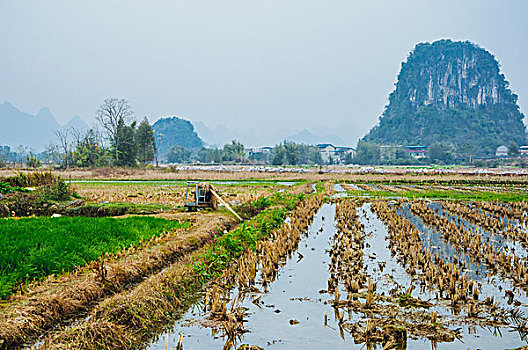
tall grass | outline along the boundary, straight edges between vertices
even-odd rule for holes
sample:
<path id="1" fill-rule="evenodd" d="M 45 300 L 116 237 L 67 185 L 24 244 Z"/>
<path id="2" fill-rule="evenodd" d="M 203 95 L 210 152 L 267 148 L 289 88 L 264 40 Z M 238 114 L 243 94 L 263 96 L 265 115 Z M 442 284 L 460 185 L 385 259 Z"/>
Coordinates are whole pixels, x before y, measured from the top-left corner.
<path id="1" fill-rule="evenodd" d="M 56 274 L 74 269 L 98 258 L 105 253 L 114 253 L 131 244 L 135 245 L 142 240 L 147 240 L 156 235 L 160 235 L 163 231 L 177 228 L 187 225 L 179 222 L 150 217 L 131 217 L 122 219 L 110 218 L 96 218 L 74 217 L 48 218 L 41 217 L 15 220 L 11 219 L 0 219 L 0 298 L 4 298 L 10 295 L 18 284 L 45 277 L 51 274 Z"/>
<path id="2" fill-rule="evenodd" d="M 59 179 L 50 171 L 45 171 L 43 172 L 38 171 L 34 172 L 30 172 L 26 173 L 22 172 L 18 172 L 16 175 L 8 177 L 2 179 L 2 181 L 9 183 L 11 186 L 26 187 L 34 187 L 53 184 Z"/>

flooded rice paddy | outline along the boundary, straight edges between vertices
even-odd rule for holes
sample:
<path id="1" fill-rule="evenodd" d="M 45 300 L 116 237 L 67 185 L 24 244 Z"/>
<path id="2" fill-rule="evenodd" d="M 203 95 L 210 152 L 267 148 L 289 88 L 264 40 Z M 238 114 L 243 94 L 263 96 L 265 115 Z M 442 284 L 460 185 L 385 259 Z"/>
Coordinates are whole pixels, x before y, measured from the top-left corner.
<path id="1" fill-rule="evenodd" d="M 276 274 L 270 280 L 267 264 L 256 263 L 255 283 L 248 288 L 235 285 L 226 288 L 224 317 L 211 311 L 211 292 L 190 308 L 178 322 L 148 345 L 149 350 L 175 348 L 181 340 L 184 349 L 204 349 L 237 348 L 243 344 L 250 344 L 266 349 L 362 349 L 366 346 L 370 349 L 469 349 L 513 349 L 526 345 L 525 333 L 528 310 L 527 289 L 519 285 L 519 277 L 515 277 L 513 269 L 507 273 L 486 263 L 467 247 L 449 241 L 442 230 L 413 211 L 409 204 L 393 201 L 387 206 L 374 206 L 370 203 L 343 198 L 344 188 L 338 184 L 334 188 L 338 193 L 331 202 L 321 205 L 295 247 L 279 264 Z M 517 252 L 523 262 L 527 253 L 517 242 L 485 230 L 431 202 L 429 208 L 455 225 L 464 225 L 464 229 L 472 229 L 490 244 L 494 252 L 508 251 L 512 256 Z M 413 252 L 413 246 L 409 244 L 410 253 L 403 251 L 397 237 L 395 217 L 401 226 L 419 232 L 415 240 L 421 244 L 421 253 Z M 436 271 L 419 270 L 414 260 L 408 257 L 425 256 L 426 265 Z M 380 217 L 380 208 L 393 213 Z"/>

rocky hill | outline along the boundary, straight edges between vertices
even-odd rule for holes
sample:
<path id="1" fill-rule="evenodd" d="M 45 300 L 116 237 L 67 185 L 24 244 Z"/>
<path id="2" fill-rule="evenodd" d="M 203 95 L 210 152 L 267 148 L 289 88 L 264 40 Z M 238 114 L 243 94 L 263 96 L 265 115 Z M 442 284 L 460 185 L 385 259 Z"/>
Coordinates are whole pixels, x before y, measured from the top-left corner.
<path id="1" fill-rule="evenodd" d="M 154 135 L 159 153 L 163 157 L 172 146 L 182 146 L 188 149 L 197 148 L 203 146 L 203 141 L 198 136 L 191 122 L 178 117 L 170 117 L 168 118 L 161 118 L 153 124 Z"/>
<path id="2" fill-rule="evenodd" d="M 380 119 L 379 124 L 366 135 L 363 140 L 381 144 L 418 145 L 429 145 L 435 143 L 452 143 L 457 149 L 472 148 L 474 154 L 489 155 L 501 144 L 509 145 L 513 141 L 520 145 L 526 144 L 526 131 L 522 121 L 524 117 L 517 104 L 517 97 L 509 88 L 509 84 L 500 72 L 498 62 L 492 54 L 473 43 L 447 40 L 441 40 L 436 42 L 418 44 L 410 54 L 406 62 L 402 63 L 395 90 L 389 95 L 389 103 Z"/>

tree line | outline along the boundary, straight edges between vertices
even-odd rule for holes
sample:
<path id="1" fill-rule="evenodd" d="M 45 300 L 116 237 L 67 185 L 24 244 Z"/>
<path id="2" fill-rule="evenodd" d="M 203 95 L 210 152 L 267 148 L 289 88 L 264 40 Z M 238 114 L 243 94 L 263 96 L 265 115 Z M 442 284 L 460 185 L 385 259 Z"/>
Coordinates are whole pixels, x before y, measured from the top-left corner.
<path id="1" fill-rule="evenodd" d="M 220 148 L 208 148 L 202 147 L 194 149 L 188 149 L 182 146 L 174 146 L 170 148 L 166 155 L 166 160 L 170 163 L 196 163 L 219 164 L 223 163 L 246 164 L 297 165 L 323 165 L 324 163 L 319 150 L 315 146 L 300 144 L 290 141 L 286 141 L 274 146 L 271 150 L 264 152 L 255 152 L 247 151 L 244 145 L 235 139 Z"/>
<path id="2" fill-rule="evenodd" d="M 75 167 L 129 166 L 144 165 L 156 159 L 157 151 L 152 128 L 146 116 L 139 124 L 132 118 L 133 112 L 127 100 L 111 98 L 105 99 L 96 112 L 97 127 L 87 130 L 68 129 L 55 131 L 55 142 L 48 147 L 48 153 L 52 154 L 51 158 L 58 161 L 64 168 Z"/>

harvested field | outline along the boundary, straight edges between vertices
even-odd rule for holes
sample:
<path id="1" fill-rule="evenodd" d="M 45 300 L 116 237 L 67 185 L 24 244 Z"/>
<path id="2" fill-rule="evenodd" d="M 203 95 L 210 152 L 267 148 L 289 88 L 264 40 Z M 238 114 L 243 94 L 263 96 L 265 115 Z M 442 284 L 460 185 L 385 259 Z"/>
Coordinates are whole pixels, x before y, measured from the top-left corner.
<path id="1" fill-rule="evenodd" d="M 72 185 L 80 195 L 94 202 L 103 201 L 133 205 L 169 205 L 175 208 L 153 216 L 190 224 L 145 240 L 143 244 L 95 260 L 70 272 L 32 284 L 0 305 L 0 348 L 16 348 L 24 345 L 49 349 L 171 348 L 200 349 L 243 349 L 253 345 L 261 348 L 414 349 L 520 348 L 527 345 L 528 319 L 528 232 L 526 212 L 528 196 L 522 178 L 494 177 L 489 185 L 469 176 L 457 174 L 432 181 L 416 181 L 415 176 L 376 174 L 348 175 L 338 182 L 329 174 L 309 174 L 294 183 L 270 181 L 232 181 L 215 184 L 226 199 L 247 218 L 240 226 L 225 211 L 184 213 L 179 210 L 184 182 L 171 181 L 169 185 L 155 181 L 103 182 L 80 182 Z M 324 180 L 309 184 L 320 176 Z"/>
<path id="2" fill-rule="evenodd" d="M 168 205 L 174 208 L 181 208 L 184 204 L 186 189 L 186 181 L 78 181 L 72 183 L 72 188 L 81 196 L 92 202 L 98 203 L 105 202 L 113 203 L 148 204 L 155 204 Z M 262 196 L 271 194 L 279 189 L 285 190 L 293 185 L 297 185 L 297 182 L 264 182 L 260 181 L 252 182 L 240 181 L 242 182 L 222 181 L 217 181 L 212 183 L 226 199 L 230 203 L 236 205 L 243 203 L 248 203 Z"/>

